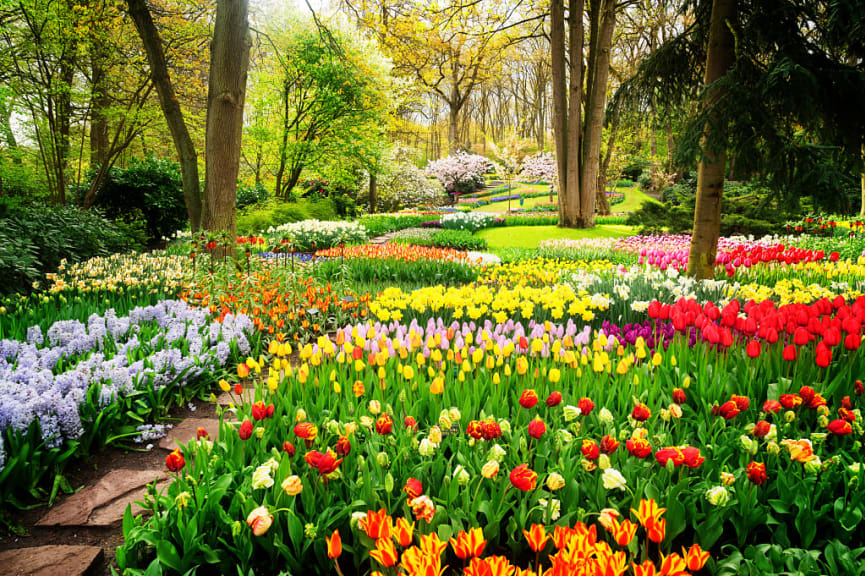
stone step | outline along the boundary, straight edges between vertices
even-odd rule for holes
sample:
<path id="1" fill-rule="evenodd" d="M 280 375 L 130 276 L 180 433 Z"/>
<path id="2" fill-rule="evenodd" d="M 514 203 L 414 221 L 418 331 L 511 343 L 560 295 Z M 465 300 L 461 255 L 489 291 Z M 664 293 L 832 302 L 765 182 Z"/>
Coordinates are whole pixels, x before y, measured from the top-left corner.
<path id="1" fill-rule="evenodd" d="M 36 525 L 41 527 L 54 526 L 112 527 L 121 522 L 127 506 L 131 504 L 133 513 L 138 514 L 142 509 L 134 502 L 144 500 L 147 485 L 156 480 L 158 490 L 167 486 L 169 476 L 166 470 L 140 470 L 118 469 L 110 472 L 104 476 L 95 484 L 86 487 L 62 501 L 47 512 Z"/>
<path id="2" fill-rule="evenodd" d="M 198 428 L 202 428 L 208 433 L 210 441 L 216 441 L 218 436 L 219 428 L 219 420 L 216 418 L 186 418 L 172 428 L 167 435 L 160 440 L 159 447 L 165 450 L 172 451 L 180 447 L 180 444 L 187 444 L 188 442 L 197 438 Z"/>
<path id="3" fill-rule="evenodd" d="M 0 572 L 9 576 L 84 576 L 90 573 L 97 565 L 103 561 L 104 553 L 102 548 L 95 546 L 54 545 L 43 546 L 8 550 L 0 552 Z"/>

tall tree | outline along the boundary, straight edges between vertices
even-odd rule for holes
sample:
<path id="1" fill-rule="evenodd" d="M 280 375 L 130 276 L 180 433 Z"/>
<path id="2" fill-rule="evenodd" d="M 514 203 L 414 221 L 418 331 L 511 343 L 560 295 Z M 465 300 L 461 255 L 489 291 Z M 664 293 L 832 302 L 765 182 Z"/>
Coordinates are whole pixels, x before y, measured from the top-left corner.
<path id="1" fill-rule="evenodd" d="M 727 147 L 725 120 L 717 110 L 717 103 L 725 94 L 723 86 L 718 83 L 728 72 L 735 60 L 733 29 L 736 25 L 736 0 L 713 0 L 712 8 L 704 83 L 706 87 L 703 99 L 703 107 L 710 112 L 701 141 L 702 157 L 698 167 L 698 174 L 695 219 L 688 261 L 688 273 L 702 279 L 713 278 L 718 239 L 720 235 L 721 207 L 724 185 Z"/>
<path id="2" fill-rule="evenodd" d="M 202 206 L 197 153 L 185 121 L 184 116 L 171 79 L 162 40 L 145 0 L 127 0 L 128 11 L 135 24 L 144 47 L 162 110 L 178 156 L 181 168 L 184 196 L 192 230 L 197 231 L 201 224 Z"/>
<path id="3" fill-rule="evenodd" d="M 204 229 L 226 231 L 234 238 L 236 231 L 236 192 L 243 127 L 243 117 L 251 41 L 249 37 L 248 10 L 248 0 L 218 0 L 217 4 L 209 74 L 206 142 L 206 165 Z"/>
<path id="4" fill-rule="evenodd" d="M 587 66 L 583 70 L 583 57 L 584 31 L 583 26 L 584 0 L 570 0 L 568 15 L 568 35 L 565 34 L 563 0 L 552 0 L 550 14 L 550 38 L 554 110 L 554 129 L 558 170 L 559 206 L 559 226 L 584 228 L 593 226 L 601 158 L 602 129 L 610 62 L 610 48 L 615 22 L 616 4 L 614 0 L 596 0 L 590 6 L 590 30 Z M 583 113 L 584 81 L 585 85 L 585 119 Z"/>

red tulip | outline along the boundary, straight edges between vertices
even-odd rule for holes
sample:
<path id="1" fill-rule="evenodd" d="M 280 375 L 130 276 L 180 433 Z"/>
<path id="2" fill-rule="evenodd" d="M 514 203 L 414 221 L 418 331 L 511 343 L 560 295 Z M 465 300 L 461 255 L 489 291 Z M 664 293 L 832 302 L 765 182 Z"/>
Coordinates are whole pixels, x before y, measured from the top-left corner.
<path id="1" fill-rule="evenodd" d="M 790 362 L 796 361 L 797 355 L 797 351 L 795 345 L 788 345 L 784 347 L 782 354 L 784 360 Z"/>
<path id="2" fill-rule="evenodd" d="M 407 495 L 409 501 L 423 494 L 423 486 L 420 480 L 413 478 L 409 478 L 404 486 L 403 490 Z"/>
<path id="3" fill-rule="evenodd" d="M 583 416 L 587 416 L 591 414 L 595 405 L 591 399 L 586 397 L 582 397 L 578 402 L 578 407 L 580 411 Z"/>
<path id="4" fill-rule="evenodd" d="M 620 444 L 616 439 L 609 435 L 606 435 L 602 437 L 599 447 L 601 452 L 605 454 L 610 455 L 616 451 Z"/>
<path id="5" fill-rule="evenodd" d="M 176 449 L 166 457 L 166 465 L 169 470 L 174 473 L 178 472 L 184 468 L 185 464 L 185 460 L 178 448 Z"/>
<path id="6" fill-rule="evenodd" d="M 647 440 L 639 438 L 633 438 L 626 441 L 626 448 L 630 454 L 638 458 L 645 458 L 651 454 L 652 448 Z"/>
<path id="7" fill-rule="evenodd" d="M 763 411 L 772 413 L 777 414 L 782 408 L 782 404 L 778 401 L 773 399 L 769 399 L 764 403 L 763 407 Z"/>
<path id="8" fill-rule="evenodd" d="M 592 440 L 588 439 L 584 439 L 581 447 L 581 451 L 584 456 L 589 460 L 593 461 L 598 459 L 600 454 L 600 448 L 596 442 Z"/>
<path id="9" fill-rule="evenodd" d="M 761 353 L 761 346 L 759 340 L 751 340 L 746 347 L 746 353 L 749 357 L 753 359 L 759 357 Z"/>
<path id="10" fill-rule="evenodd" d="M 512 470 L 509 476 L 512 485 L 516 488 L 522 491 L 527 491 L 532 490 L 536 487 L 537 473 L 530 469 L 529 469 L 527 464 L 521 464 Z"/>
<path id="11" fill-rule="evenodd" d="M 748 464 L 746 470 L 748 479 L 754 484 L 759 486 L 768 480 L 765 463 L 752 462 Z"/>
<path id="12" fill-rule="evenodd" d="M 651 417 L 651 410 L 645 404 L 639 403 L 635 405 L 635 406 L 632 412 L 632 417 L 639 422 L 643 422 L 647 420 Z"/>
<path id="13" fill-rule="evenodd" d="M 241 440 L 246 440 L 250 438 L 252 434 L 253 430 L 253 424 L 249 419 L 245 419 L 242 423 L 239 429 L 239 436 Z"/>
<path id="14" fill-rule="evenodd" d="M 293 444 L 289 441 L 285 441 L 283 444 L 283 451 L 287 453 L 289 457 L 293 457 L 296 453 L 296 449 Z"/>
<path id="15" fill-rule="evenodd" d="M 719 414 L 727 420 L 729 420 L 733 418 L 740 413 L 738 406 L 734 400 L 730 400 L 722 404 L 719 408 Z"/>
<path id="16" fill-rule="evenodd" d="M 828 431 L 833 434 L 839 436 L 843 436 L 848 435 L 852 433 L 852 428 L 851 424 L 847 420 L 841 419 L 836 419 L 829 423 L 828 427 Z"/>
<path id="17" fill-rule="evenodd" d="M 536 392 L 532 389 L 528 389 L 523 391 L 519 399 L 519 404 L 524 408 L 528 409 L 534 407 L 538 402 L 538 396 Z"/>
<path id="18" fill-rule="evenodd" d="M 545 401 L 545 404 L 549 407 L 554 407 L 560 404 L 563 398 L 561 392 L 555 391 L 549 395 Z"/>
<path id="19" fill-rule="evenodd" d="M 546 431 L 546 427 L 544 422 L 540 418 L 536 417 L 528 423 L 528 435 L 535 439 L 540 439 Z"/>
<path id="20" fill-rule="evenodd" d="M 762 420 L 757 422 L 753 430 L 753 435 L 758 438 L 763 438 L 769 433 L 771 424 L 768 421 Z"/>
<path id="21" fill-rule="evenodd" d="M 687 402 L 687 398 L 685 393 L 683 389 L 679 388 L 675 388 L 673 391 L 673 401 L 678 404 L 683 404 Z"/>

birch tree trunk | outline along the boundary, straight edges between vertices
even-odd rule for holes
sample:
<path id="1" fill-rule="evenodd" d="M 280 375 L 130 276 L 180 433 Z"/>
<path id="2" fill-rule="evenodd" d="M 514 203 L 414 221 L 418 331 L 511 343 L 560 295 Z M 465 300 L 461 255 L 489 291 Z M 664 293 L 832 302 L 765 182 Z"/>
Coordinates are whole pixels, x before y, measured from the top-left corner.
<path id="1" fill-rule="evenodd" d="M 721 218 L 721 206 L 724 183 L 726 154 L 725 127 L 715 122 L 717 114 L 707 122 L 701 142 L 703 157 L 699 165 L 694 226 L 688 261 L 688 274 L 702 279 L 713 278 Z M 736 21 L 736 0 L 714 0 L 712 8 L 707 58 L 704 85 L 708 87 L 727 73 L 735 60 L 733 35 L 730 28 Z M 723 95 L 723 91 L 716 88 L 705 91 L 703 106 L 707 108 L 714 106 Z M 715 144 L 710 149 L 710 142 Z"/>

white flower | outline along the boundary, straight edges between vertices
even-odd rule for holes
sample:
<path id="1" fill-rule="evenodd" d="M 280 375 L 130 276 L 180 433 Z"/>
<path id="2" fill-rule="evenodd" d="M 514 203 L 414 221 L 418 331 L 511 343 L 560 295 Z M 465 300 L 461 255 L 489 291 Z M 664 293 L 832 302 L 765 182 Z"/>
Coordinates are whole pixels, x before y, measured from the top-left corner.
<path id="1" fill-rule="evenodd" d="M 707 501 L 714 506 L 724 506 L 728 503 L 730 498 L 729 493 L 724 486 L 715 486 L 715 487 L 708 489 L 705 494 Z"/>
<path id="2" fill-rule="evenodd" d="M 253 472 L 252 485 L 253 489 L 257 489 L 270 488 L 274 483 L 274 479 L 270 476 L 271 472 L 271 466 L 267 463 L 259 467 Z"/>
<path id="3" fill-rule="evenodd" d="M 615 468 L 608 468 L 603 472 L 602 479 L 604 488 L 608 490 L 619 489 L 624 491 L 626 484 L 626 480 L 622 474 Z"/>
<path id="4" fill-rule="evenodd" d="M 561 512 L 561 502 L 557 499 L 552 499 L 551 504 L 551 516 L 550 520 L 554 522 L 560 518 Z M 550 503 L 547 499 L 539 499 L 538 504 L 546 511 Z"/>
<path id="5" fill-rule="evenodd" d="M 607 424 L 611 424 L 614 422 L 614 418 L 611 412 L 605 407 L 600 410 L 599 414 L 599 418 L 602 423 Z"/>
<path id="6" fill-rule="evenodd" d="M 426 438 L 421 441 L 418 450 L 421 456 L 430 457 L 435 454 L 435 445 Z"/>

